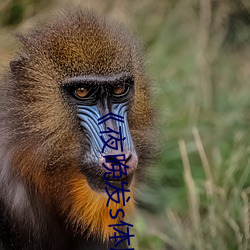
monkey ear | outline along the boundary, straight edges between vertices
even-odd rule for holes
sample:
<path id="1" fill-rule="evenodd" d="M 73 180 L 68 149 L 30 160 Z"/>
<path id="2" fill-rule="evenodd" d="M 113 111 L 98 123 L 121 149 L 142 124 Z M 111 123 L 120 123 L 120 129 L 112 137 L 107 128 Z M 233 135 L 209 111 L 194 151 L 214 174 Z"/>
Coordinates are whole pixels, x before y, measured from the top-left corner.
<path id="1" fill-rule="evenodd" d="M 21 57 L 17 58 L 14 59 L 10 61 L 9 66 L 10 64 L 10 68 L 12 72 L 16 72 L 22 68 L 23 68 L 25 59 L 25 55 L 24 53 Z M 22 47 L 24 47 L 29 46 L 28 39 L 29 41 L 28 37 L 25 36 L 21 34 L 17 33 L 16 32 L 15 36 L 19 41 L 20 42 Z"/>
<path id="2" fill-rule="evenodd" d="M 20 74 L 23 74 L 24 73 L 25 63 L 25 58 L 21 57 L 19 58 L 17 58 L 10 61 L 9 65 L 12 73 L 16 75 L 19 75 L 20 78 Z"/>
<path id="3" fill-rule="evenodd" d="M 17 70 L 21 68 L 22 64 L 21 60 L 22 59 L 19 58 L 11 60 L 9 64 L 10 66 L 10 68 L 12 72 L 16 72 Z"/>

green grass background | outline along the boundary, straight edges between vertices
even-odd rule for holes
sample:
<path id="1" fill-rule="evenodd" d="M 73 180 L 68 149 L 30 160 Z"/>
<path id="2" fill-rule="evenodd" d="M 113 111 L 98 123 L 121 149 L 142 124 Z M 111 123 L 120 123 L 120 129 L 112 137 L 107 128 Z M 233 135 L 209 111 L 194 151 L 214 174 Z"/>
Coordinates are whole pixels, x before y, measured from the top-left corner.
<path id="1" fill-rule="evenodd" d="M 113 19 L 124 23 L 143 42 L 146 56 L 146 66 L 152 81 L 152 98 L 157 109 L 160 130 L 159 151 L 157 158 L 149 169 L 147 181 L 141 184 L 137 195 L 138 209 L 132 220 L 136 236 L 133 240 L 133 245 L 136 250 L 154 250 L 177 249 L 183 250 L 236 249 L 245 250 L 250 249 L 250 144 L 250 0 L 219 0 L 104 0 L 69 1 L 63 0 L 0 0 L 0 42 L 1 72 L 7 67 L 8 61 L 14 53 L 16 44 L 12 32 L 25 32 L 35 23 L 59 9 L 67 8 L 74 3 L 96 10 Z"/>

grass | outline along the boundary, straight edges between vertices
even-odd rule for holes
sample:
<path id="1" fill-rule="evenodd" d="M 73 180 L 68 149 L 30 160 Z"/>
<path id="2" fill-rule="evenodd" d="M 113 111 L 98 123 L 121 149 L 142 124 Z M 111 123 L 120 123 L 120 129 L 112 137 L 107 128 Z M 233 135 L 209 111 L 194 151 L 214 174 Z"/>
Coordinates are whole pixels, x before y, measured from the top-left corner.
<path id="1" fill-rule="evenodd" d="M 249 128 L 249 109 L 250 105 L 248 73 L 246 69 L 249 65 L 249 41 L 246 32 L 250 32 L 248 23 L 237 27 L 238 31 L 231 30 L 232 12 L 238 6 L 226 1 L 221 1 L 219 5 L 215 7 L 210 1 L 178 1 L 161 23 L 161 29 L 148 49 L 152 62 L 150 66 L 156 77 L 155 85 L 160 117 L 162 124 L 161 134 L 166 137 L 161 142 L 162 153 L 156 164 L 158 168 L 152 169 L 151 176 L 152 180 L 149 186 L 141 186 L 144 190 L 142 201 L 142 206 L 153 212 L 156 223 L 153 232 L 146 230 L 144 235 L 155 236 L 163 245 L 157 249 L 249 249 L 249 176 L 250 167 Z M 150 245 L 151 238 L 141 236 L 138 241 L 145 246 L 140 249 L 156 249 Z M 236 38 L 243 31 L 245 40 L 239 44 Z M 152 227 L 152 219 L 147 221 L 147 217 L 143 214 L 146 219 L 145 227 Z M 235 37 L 231 41 L 228 37 Z"/>
<path id="2" fill-rule="evenodd" d="M 96 0 L 91 6 L 113 17 L 123 12 L 122 18 L 138 35 L 145 44 L 145 49 L 148 56 L 147 67 L 153 79 L 153 94 L 158 113 L 160 125 L 160 135 L 159 143 L 161 152 L 150 170 L 149 181 L 140 186 L 138 206 L 140 208 L 136 214 L 134 227 L 136 234 L 133 245 L 135 249 L 150 250 L 174 249 L 179 250 L 217 250 L 250 249 L 250 145 L 250 100 L 249 96 L 250 86 L 250 15 L 248 11 L 250 7 L 248 1 L 237 1 L 223 0 L 219 1 L 199 0 L 176 1 L 172 0 L 117 1 L 107 0 L 107 2 Z M 18 15 L 15 21 L 28 19 L 31 12 L 27 12 L 21 5 L 25 17 Z M 39 1 L 29 1 L 29 7 L 36 10 L 33 15 L 38 11 Z M 6 23 L 13 11 L 8 4 L 7 17 L 3 19 Z M 52 5 L 56 8 L 60 1 L 54 0 Z"/>

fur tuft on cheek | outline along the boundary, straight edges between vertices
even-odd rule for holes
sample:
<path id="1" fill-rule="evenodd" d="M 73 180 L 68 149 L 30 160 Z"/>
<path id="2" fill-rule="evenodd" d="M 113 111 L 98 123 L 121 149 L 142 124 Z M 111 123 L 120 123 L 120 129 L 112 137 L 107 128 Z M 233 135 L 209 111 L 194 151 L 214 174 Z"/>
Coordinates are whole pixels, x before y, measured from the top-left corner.
<path id="1" fill-rule="evenodd" d="M 68 220 L 75 225 L 76 230 L 80 230 L 82 233 L 87 232 L 87 238 L 91 235 L 95 237 L 104 241 L 108 240 L 110 235 L 114 234 L 114 229 L 108 225 L 117 224 L 121 220 L 125 221 L 125 217 L 131 213 L 134 208 L 133 188 L 131 188 L 130 192 L 125 194 L 125 201 L 130 195 L 130 199 L 124 207 L 120 199 L 120 203 L 116 203 L 110 200 L 108 208 L 106 205 L 109 198 L 107 194 L 100 194 L 92 190 L 89 186 L 86 179 L 80 174 L 73 178 L 71 184 L 70 197 L 71 205 L 68 204 L 70 209 Z M 112 209 L 112 214 L 114 215 L 118 209 L 123 209 L 125 213 L 125 216 L 123 219 L 120 212 L 119 215 L 115 220 L 110 217 L 110 209 Z"/>

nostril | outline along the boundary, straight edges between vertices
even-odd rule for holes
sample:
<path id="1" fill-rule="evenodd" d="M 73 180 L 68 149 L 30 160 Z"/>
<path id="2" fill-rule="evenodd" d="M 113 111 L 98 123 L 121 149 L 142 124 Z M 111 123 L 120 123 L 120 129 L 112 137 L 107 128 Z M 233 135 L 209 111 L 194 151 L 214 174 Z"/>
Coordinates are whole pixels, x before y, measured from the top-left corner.
<path id="1" fill-rule="evenodd" d="M 131 152 L 128 157 L 126 159 L 125 164 L 128 163 L 132 156 Z"/>
<path id="2" fill-rule="evenodd" d="M 137 154 L 132 152 L 124 152 L 124 154 L 116 155 L 102 155 L 99 161 L 99 165 L 104 173 L 105 180 L 112 181 L 117 181 L 126 180 L 126 178 L 131 178 L 131 175 L 132 177 L 137 166 L 138 161 Z"/>
<path id="3" fill-rule="evenodd" d="M 108 162 L 109 161 L 111 162 L 115 160 L 115 157 L 110 157 L 112 156 L 106 158 Z"/>

